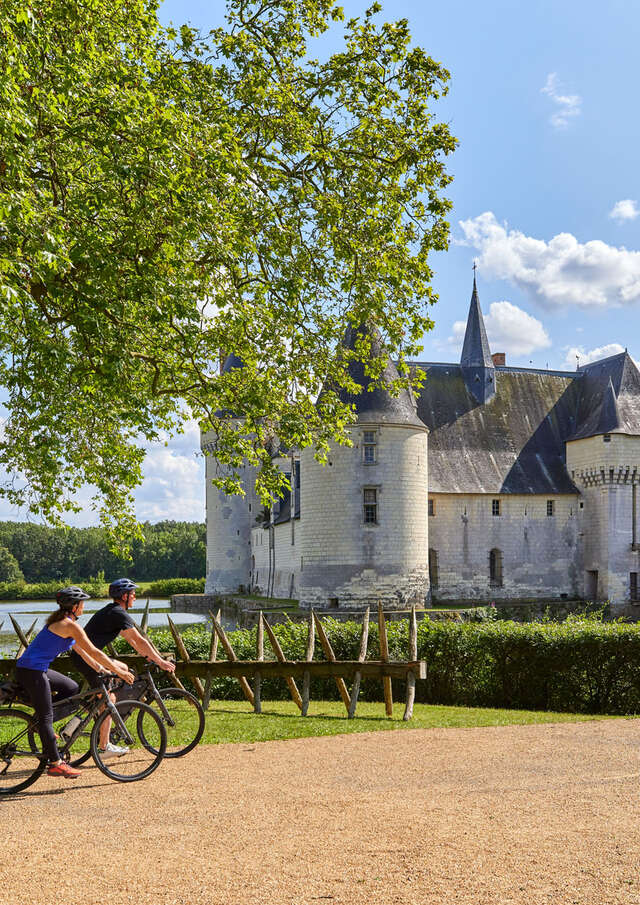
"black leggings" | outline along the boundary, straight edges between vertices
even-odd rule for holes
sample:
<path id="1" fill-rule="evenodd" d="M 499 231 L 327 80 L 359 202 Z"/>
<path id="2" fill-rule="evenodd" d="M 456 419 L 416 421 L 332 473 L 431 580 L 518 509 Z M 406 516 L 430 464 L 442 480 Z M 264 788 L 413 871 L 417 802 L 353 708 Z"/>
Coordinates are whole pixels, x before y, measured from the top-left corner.
<path id="1" fill-rule="evenodd" d="M 44 753 L 47 757 L 49 762 L 54 762 L 60 759 L 53 728 L 53 709 L 52 693 L 56 703 L 77 693 L 79 689 L 78 684 L 72 679 L 51 669 L 45 672 L 24 668 L 16 667 L 16 679 L 27 692 L 30 698 L 38 719 L 38 729 L 42 743 Z"/>

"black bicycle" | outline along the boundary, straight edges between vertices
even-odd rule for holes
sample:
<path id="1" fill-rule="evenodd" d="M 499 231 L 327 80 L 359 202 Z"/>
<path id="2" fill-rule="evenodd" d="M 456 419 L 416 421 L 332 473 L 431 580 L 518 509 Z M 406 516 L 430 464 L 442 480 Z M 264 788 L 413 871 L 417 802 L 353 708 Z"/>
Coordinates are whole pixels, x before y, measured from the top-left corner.
<path id="1" fill-rule="evenodd" d="M 186 755 L 199 743 L 205 729 L 205 715 L 199 700 L 187 690 L 175 687 L 158 688 L 153 678 L 152 671 L 161 676 L 163 671 L 149 661 L 146 668 L 138 677 L 132 686 L 125 686 L 116 692 L 116 696 L 125 695 L 130 699 L 138 700 L 153 708 L 164 724 L 167 739 L 163 757 L 174 758 Z M 82 765 L 91 755 L 90 744 L 91 728 L 86 726 L 78 739 L 75 750 L 85 749 L 79 754 L 72 754 L 70 764 L 75 767 Z M 140 737 L 142 744 L 152 753 L 158 753 L 156 736 L 147 736 L 143 725 Z"/>
<path id="2" fill-rule="evenodd" d="M 89 748 L 82 760 L 92 756 L 99 769 L 109 778 L 122 782 L 131 782 L 146 778 L 160 765 L 165 753 L 167 739 L 163 721 L 153 708 L 139 700 L 110 701 L 107 679 L 120 681 L 116 675 L 106 674 L 96 687 L 54 703 L 54 728 L 58 736 L 57 744 L 61 758 L 73 763 L 73 751 L 85 750 L 87 727 L 93 722 L 89 737 Z M 0 707 L 0 796 L 20 792 L 36 781 L 46 768 L 47 758 L 43 753 L 35 714 L 22 709 L 15 704 L 30 706 L 28 699 L 16 682 L 2 685 L 2 699 L 11 706 Z M 109 740 L 115 745 L 123 746 L 124 752 L 116 757 L 100 748 L 100 731 L 106 719 L 112 720 Z"/>

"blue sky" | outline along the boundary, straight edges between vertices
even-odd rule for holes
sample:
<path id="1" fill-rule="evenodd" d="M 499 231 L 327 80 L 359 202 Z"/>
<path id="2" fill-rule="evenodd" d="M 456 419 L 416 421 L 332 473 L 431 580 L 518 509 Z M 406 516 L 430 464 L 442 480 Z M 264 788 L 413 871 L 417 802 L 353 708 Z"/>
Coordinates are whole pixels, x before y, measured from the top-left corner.
<path id="1" fill-rule="evenodd" d="M 414 41 L 451 71 L 450 94 L 433 108 L 461 143 L 448 164 L 454 180 L 448 191 L 453 202 L 450 251 L 433 256 L 434 285 L 441 299 L 431 312 L 436 327 L 425 338 L 423 360 L 458 361 L 471 290 L 473 260 L 478 259 L 478 286 L 492 351 L 506 351 L 508 364 L 573 370 L 582 363 L 628 348 L 633 358 L 640 359 L 638 308 L 640 301 L 640 194 L 638 158 L 640 123 L 636 110 L 639 79 L 640 9 L 630 0 L 610 0 L 606 5 L 588 0 L 529 0 L 528 4 L 504 0 L 486 0 L 482 5 L 463 0 L 434 3 L 399 0 L 384 4 L 380 19 L 408 18 Z M 150 448 L 145 470 L 145 482 L 136 495 L 138 517 L 155 521 L 161 518 L 204 519 L 203 460 L 197 459 L 198 433 L 194 424 L 179 440 Z M 199 0 L 163 0 L 159 15 L 164 22 L 190 23 L 204 30 L 219 23 L 224 13 L 224 3 Z M 341 47 L 342 26 L 338 22 L 321 43 L 327 53 Z M 347 18 L 361 15 L 369 4 L 354 0 L 343 4 Z M 95 517 L 88 511 L 76 523 L 91 524 Z M 13 517 L 0 509 L 0 517 Z"/>

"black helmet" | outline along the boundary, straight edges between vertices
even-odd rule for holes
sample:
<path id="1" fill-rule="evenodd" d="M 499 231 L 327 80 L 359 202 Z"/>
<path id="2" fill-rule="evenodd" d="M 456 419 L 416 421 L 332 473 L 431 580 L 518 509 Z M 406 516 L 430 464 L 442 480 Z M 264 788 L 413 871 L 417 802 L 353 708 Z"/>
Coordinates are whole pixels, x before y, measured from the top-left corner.
<path id="1" fill-rule="evenodd" d="M 138 586 L 128 578 L 121 578 L 112 582 L 109 587 L 108 592 L 109 596 L 115 600 L 122 598 L 127 593 L 136 589 Z"/>
<path id="2" fill-rule="evenodd" d="M 90 599 L 90 595 L 85 592 L 79 586 L 70 586 L 59 590 L 56 595 L 56 602 L 60 608 L 71 608 L 76 604 L 86 599 Z"/>

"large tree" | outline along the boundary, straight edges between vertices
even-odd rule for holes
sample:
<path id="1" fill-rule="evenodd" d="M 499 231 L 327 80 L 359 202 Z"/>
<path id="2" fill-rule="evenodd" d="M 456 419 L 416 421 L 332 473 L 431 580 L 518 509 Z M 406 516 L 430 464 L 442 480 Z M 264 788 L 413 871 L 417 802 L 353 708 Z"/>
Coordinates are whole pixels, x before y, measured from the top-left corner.
<path id="1" fill-rule="evenodd" d="M 401 359 L 416 354 L 432 297 L 428 252 L 446 248 L 448 238 L 445 157 L 456 145 L 446 125 L 435 121 L 431 104 L 445 89 L 448 72 L 411 42 L 407 22 L 377 23 L 378 6 L 346 24 L 333 0 L 227 0 L 226 25 L 207 33 L 161 27 L 153 0 L 3 0 L 0 15 L 0 383 L 6 390 L 7 417 L 0 441 L 0 464 L 21 479 L 3 488 L 6 495 L 54 521 L 65 515 L 80 484 L 95 485 L 103 519 L 125 537 L 133 525 L 131 494 L 141 475 L 141 441 L 178 428 L 189 414 L 216 431 L 222 482 L 235 490 L 234 469 L 245 457 L 261 467 L 260 487 L 265 494 L 281 486 L 269 455 L 274 434 L 288 446 L 345 441 L 350 412 L 337 399 L 339 386 L 350 386 L 340 340 L 348 323 L 370 322 L 381 332 L 384 353 Z M 345 29 L 342 51 L 312 60 L 313 41 L 330 27 Z M 220 376 L 217 365 L 221 351 L 238 354 L 245 367 Z M 219 412 L 243 412 L 243 430 L 218 417 Z M 366 340 L 355 354 L 367 358 Z"/>

